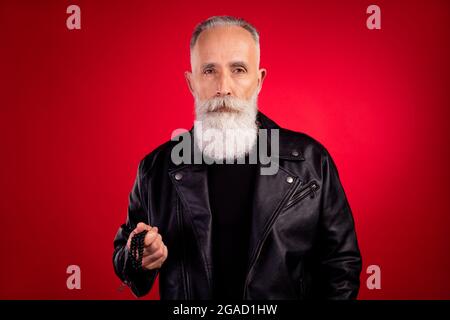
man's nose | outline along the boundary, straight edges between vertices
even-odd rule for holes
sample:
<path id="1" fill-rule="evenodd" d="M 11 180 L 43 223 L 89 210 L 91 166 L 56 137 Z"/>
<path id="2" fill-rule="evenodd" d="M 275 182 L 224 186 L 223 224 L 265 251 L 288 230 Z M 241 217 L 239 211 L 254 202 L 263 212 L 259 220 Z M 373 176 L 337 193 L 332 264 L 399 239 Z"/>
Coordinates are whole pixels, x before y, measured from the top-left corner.
<path id="1" fill-rule="evenodd" d="M 218 80 L 217 88 L 216 92 L 216 96 L 222 96 L 231 95 L 231 90 L 229 78 L 226 74 L 221 74 L 219 79 Z"/>

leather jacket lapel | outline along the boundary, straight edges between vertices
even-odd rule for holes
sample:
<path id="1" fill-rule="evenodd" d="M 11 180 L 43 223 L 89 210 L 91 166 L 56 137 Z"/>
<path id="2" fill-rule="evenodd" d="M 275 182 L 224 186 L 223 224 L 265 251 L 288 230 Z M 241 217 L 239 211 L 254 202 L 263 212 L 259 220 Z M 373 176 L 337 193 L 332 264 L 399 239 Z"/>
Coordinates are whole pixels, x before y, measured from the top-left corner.
<path id="1" fill-rule="evenodd" d="M 198 247 L 201 251 L 205 269 L 210 287 L 212 291 L 212 240 L 211 236 L 212 226 L 212 219 L 209 201 L 207 174 L 207 167 L 203 164 L 197 165 L 184 165 L 178 168 L 168 171 L 173 184 L 185 210 L 182 211 L 183 215 L 187 213 L 187 221 L 190 221 L 197 241 Z"/>

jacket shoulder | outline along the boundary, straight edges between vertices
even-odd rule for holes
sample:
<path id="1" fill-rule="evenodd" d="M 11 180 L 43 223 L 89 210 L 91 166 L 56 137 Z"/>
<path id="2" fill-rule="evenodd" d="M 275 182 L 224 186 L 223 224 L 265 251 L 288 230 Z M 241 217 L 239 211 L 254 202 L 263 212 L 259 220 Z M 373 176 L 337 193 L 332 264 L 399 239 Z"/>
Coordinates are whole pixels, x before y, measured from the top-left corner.
<path id="1" fill-rule="evenodd" d="M 290 150 L 294 150 L 299 152 L 306 159 L 317 158 L 330 157 L 328 150 L 323 143 L 318 140 L 310 135 L 303 132 L 295 131 L 281 127 L 280 132 L 280 142 L 285 144 Z"/>
<path id="2" fill-rule="evenodd" d="M 171 153 L 173 146 L 178 142 L 170 140 L 161 144 L 152 151 L 145 155 L 141 160 L 139 164 L 139 168 L 141 176 L 145 176 L 149 174 L 156 168 L 161 168 L 161 165 L 167 165 L 169 158 L 170 160 Z"/>

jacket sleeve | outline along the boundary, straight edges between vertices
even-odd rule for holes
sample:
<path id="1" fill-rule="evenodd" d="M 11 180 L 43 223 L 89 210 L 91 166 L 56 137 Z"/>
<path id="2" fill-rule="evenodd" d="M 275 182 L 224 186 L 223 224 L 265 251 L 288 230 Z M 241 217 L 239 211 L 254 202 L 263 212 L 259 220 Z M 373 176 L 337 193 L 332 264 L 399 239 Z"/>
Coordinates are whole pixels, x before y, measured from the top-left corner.
<path id="1" fill-rule="evenodd" d="M 144 188 L 142 172 L 143 159 L 139 165 L 135 181 L 129 196 L 129 202 L 126 223 L 121 225 L 117 232 L 114 241 L 113 263 L 115 272 L 122 282 L 129 286 L 135 296 L 141 297 L 147 294 L 152 287 L 158 273 L 160 269 L 148 270 L 134 271 L 129 258 L 129 251 L 126 244 L 130 234 L 135 228 L 139 222 L 149 223 L 146 207 L 143 200 Z"/>
<path id="2" fill-rule="evenodd" d="M 359 290 L 360 282 L 360 275 L 362 267 L 362 259 L 358 245 L 353 217 L 351 209 L 340 181 L 338 171 L 333 160 L 326 150 L 322 163 L 323 184 L 320 221 L 319 226 L 318 246 L 319 296 L 326 299 L 356 299 Z"/>

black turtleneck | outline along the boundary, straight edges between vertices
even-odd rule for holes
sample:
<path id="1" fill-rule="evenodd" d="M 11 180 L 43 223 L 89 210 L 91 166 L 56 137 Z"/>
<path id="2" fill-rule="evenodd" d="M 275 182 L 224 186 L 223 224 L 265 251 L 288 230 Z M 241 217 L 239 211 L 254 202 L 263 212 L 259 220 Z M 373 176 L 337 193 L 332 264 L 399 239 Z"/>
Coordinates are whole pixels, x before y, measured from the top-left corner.
<path id="1" fill-rule="evenodd" d="M 248 263 L 248 243 L 250 232 L 250 227 L 254 186 L 257 170 L 257 164 L 249 164 L 246 160 L 246 164 L 214 164 L 208 165 L 208 177 L 209 197 L 212 214 L 212 234 L 214 278 L 214 295 L 216 299 L 234 299 L 242 300 L 243 290 Z"/>

